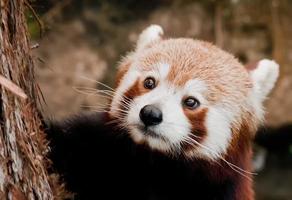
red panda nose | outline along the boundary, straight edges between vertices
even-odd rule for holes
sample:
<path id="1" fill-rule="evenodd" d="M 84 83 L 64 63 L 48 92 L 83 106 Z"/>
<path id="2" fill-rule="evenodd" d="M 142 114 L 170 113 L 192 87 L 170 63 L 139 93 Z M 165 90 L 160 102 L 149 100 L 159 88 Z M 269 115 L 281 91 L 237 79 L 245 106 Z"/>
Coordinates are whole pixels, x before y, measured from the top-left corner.
<path id="1" fill-rule="evenodd" d="M 141 121 L 145 124 L 143 125 L 148 126 L 157 125 L 161 123 L 163 119 L 161 110 L 153 105 L 146 105 L 140 110 L 140 114 L 139 114 Z"/>

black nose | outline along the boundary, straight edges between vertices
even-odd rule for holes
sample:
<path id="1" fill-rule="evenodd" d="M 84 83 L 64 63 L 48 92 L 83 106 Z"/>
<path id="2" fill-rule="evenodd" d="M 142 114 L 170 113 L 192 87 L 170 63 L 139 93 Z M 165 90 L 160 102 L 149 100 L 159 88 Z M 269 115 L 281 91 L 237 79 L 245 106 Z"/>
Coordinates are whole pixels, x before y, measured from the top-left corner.
<path id="1" fill-rule="evenodd" d="M 141 109 L 140 114 L 139 113 L 140 118 L 145 125 L 146 126 L 157 125 L 162 122 L 162 114 L 161 110 L 156 107 L 152 105 L 146 105 Z"/>

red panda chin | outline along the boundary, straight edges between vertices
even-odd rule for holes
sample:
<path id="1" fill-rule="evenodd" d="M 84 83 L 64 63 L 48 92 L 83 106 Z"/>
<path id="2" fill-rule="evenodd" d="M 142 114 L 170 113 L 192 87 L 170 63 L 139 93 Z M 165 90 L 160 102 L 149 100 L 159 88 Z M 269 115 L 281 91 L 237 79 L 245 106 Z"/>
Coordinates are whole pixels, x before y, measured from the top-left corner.
<path id="1" fill-rule="evenodd" d="M 147 145 L 150 149 L 164 153 L 172 155 L 172 154 L 176 154 L 178 153 L 178 149 L 174 148 L 175 145 L 171 144 L 171 142 L 166 138 L 155 132 L 155 130 L 145 130 L 145 128 L 141 128 L 133 129 L 133 128 L 129 130 L 129 133 L 134 141 L 138 144 Z"/>

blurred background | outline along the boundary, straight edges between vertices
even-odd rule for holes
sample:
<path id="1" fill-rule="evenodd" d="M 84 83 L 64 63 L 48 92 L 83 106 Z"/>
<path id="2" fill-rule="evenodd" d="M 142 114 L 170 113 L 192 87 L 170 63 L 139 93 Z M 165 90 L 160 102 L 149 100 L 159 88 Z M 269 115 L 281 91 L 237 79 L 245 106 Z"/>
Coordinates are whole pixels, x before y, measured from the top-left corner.
<path id="1" fill-rule="evenodd" d="M 84 109 L 84 106 L 96 105 L 96 101 L 104 101 L 98 97 L 87 95 L 73 88 L 77 87 L 96 88 L 97 84 L 92 80 L 98 80 L 113 87 L 117 63 L 126 52 L 132 50 L 139 33 L 147 26 L 154 23 L 163 26 L 166 37 L 190 37 L 210 41 L 235 55 L 245 64 L 252 63 L 264 58 L 275 59 L 281 66 L 281 76 L 274 91 L 266 103 L 267 109 L 265 132 L 255 147 L 255 170 L 259 172 L 255 177 L 256 200 L 292 200 L 292 194 L 292 95 L 292 0 L 286 0 L 129 0 L 31 0 L 32 9 L 28 9 L 27 14 L 29 29 L 33 42 L 32 46 L 36 64 L 36 76 L 45 100 L 43 107 L 46 117 L 60 119 Z"/>

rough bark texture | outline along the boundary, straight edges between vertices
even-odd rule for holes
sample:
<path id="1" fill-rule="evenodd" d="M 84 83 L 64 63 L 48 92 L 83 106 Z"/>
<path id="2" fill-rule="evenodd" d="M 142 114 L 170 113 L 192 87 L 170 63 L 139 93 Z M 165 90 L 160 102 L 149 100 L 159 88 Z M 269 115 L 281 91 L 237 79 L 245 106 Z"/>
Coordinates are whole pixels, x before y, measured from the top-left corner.
<path id="1" fill-rule="evenodd" d="M 0 53 L 1 59 L 0 74 L 4 80 L 10 81 L 23 90 L 27 97 L 25 98 L 9 89 L 3 82 L 0 86 L 0 199 L 18 200 L 31 199 L 54 199 L 60 190 L 56 183 L 49 175 L 47 171 L 48 162 L 46 159 L 46 153 L 48 149 L 47 142 L 41 129 L 41 123 L 36 106 L 38 99 L 37 91 L 37 86 L 34 81 L 34 65 L 32 57 L 30 53 L 30 47 L 24 13 L 24 0 L 0 0 L 1 4 L 0 17 L 1 22 L 0 33 Z"/>

